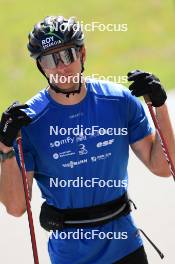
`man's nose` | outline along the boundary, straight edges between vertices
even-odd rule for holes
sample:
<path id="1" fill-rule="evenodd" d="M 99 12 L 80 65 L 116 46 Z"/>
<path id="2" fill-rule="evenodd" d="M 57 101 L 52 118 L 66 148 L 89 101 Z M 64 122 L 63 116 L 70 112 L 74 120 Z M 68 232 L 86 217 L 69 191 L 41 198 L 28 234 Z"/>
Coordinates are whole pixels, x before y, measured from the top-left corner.
<path id="1" fill-rule="evenodd" d="M 59 73 L 64 73 L 66 69 L 67 65 L 66 65 L 61 61 L 60 61 L 57 66 L 56 69 L 57 69 Z"/>

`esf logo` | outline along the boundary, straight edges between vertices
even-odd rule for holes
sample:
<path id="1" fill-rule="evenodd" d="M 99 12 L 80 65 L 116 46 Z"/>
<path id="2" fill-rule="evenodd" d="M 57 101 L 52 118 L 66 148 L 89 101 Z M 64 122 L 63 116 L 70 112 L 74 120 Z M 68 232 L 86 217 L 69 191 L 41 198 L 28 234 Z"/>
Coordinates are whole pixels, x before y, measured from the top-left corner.
<path id="1" fill-rule="evenodd" d="M 98 142 L 96 146 L 97 148 L 104 147 L 110 145 L 112 145 L 115 140 L 116 139 L 109 139 L 111 140 L 107 140 L 102 142 Z"/>

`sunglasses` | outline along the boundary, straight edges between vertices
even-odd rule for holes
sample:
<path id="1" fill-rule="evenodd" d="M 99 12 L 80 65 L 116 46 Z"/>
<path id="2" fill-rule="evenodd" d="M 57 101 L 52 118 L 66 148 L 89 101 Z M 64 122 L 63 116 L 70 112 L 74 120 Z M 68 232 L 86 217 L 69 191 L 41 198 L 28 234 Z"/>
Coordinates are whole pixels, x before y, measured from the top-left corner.
<path id="1" fill-rule="evenodd" d="M 80 48 L 74 47 L 70 47 L 72 48 L 67 48 L 63 50 L 57 51 L 47 55 L 42 55 L 39 59 L 39 61 L 44 68 L 48 68 L 53 69 L 57 67 L 61 62 L 65 65 L 69 65 L 78 59 L 78 55 L 79 55 Z"/>

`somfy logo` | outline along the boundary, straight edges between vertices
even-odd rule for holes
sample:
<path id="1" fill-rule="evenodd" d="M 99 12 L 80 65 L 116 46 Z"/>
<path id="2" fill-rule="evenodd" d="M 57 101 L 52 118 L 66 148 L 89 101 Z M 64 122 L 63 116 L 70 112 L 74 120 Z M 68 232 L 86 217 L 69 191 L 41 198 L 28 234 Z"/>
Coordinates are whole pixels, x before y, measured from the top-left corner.
<path id="1" fill-rule="evenodd" d="M 74 138 L 68 137 L 59 141 L 55 141 L 52 143 L 51 141 L 50 145 L 51 149 L 53 147 L 60 147 L 62 145 L 71 143 L 69 144 L 73 144 L 74 140 Z"/>

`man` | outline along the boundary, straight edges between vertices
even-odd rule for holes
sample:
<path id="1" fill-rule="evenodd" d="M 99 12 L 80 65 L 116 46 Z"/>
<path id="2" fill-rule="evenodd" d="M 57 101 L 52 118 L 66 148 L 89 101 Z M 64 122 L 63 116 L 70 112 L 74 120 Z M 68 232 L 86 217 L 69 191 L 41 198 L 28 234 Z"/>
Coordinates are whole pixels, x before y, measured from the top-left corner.
<path id="1" fill-rule="evenodd" d="M 24 105 L 14 104 L 7 109 L 2 115 L 0 129 L 0 149 L 3 153 L 0 187 L 0 200 L 5 206 L 8 213 L 14 216 L 20 216 L 25 212 L 26 207 L 20 169 L 20 164 L 15 139 L 19 130 L 22 131 L 23 148 L 30 195 L 32 194 L 32 183 L 34 177 L 46 201 L 42 206 L 40 217 L 41 226 L 47 230 L 57 231 L 58 236 L 51 236 L 48 245 L 49 254 L 52 264 L 83 264 L 107 264 L 111 263 L 126 264 L 144 264 L 148 263 L 141 238 L 130 214 L 131 209 L 127 193 L 127 185 L 128 179 L 127 170 L 129 145 L 138 158 L 156 175 L 164 177 L 170 176 L 170 172 L 159 142 L 158 135 L 153 132 L 149 124 L 143 108 L 140 102 L 136 97 L 148 94 L 153 104 L 156 108 L 156 114 L 167 143 L 171 157 L 175 162 L 175 141 L 166 105 L 166 94 L 159 80 L 152 74 L 140 71 L 133 71 L 128 74 L 129 81 L 133 81 L 130 87 L 131 92 L 120 85 L 109 82 L 89 79 L 85 80 L 82 75 L 86 56 L 83 33 L 74 20 L 51 16 L 36 24 L 29 36 L 28 48 L 40 71 L 47 78 L 49 86 L 41 91 Z M 82 237 L 75 238 L 79 231 Z M 76 82 L 74 76 L 79 76 Z M 15 157 L 12 147 L 15 147 Z M 63 240 L 63 234 L 68 236 Z"/>

